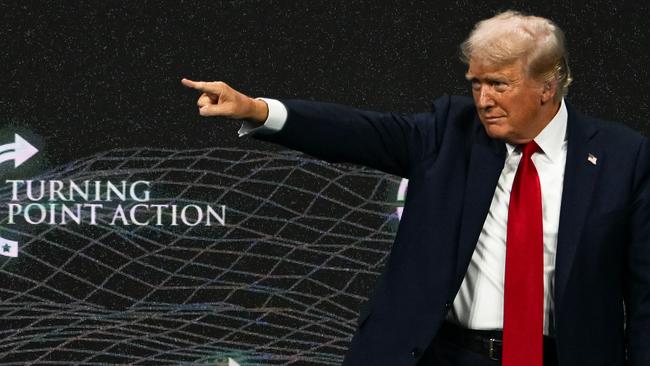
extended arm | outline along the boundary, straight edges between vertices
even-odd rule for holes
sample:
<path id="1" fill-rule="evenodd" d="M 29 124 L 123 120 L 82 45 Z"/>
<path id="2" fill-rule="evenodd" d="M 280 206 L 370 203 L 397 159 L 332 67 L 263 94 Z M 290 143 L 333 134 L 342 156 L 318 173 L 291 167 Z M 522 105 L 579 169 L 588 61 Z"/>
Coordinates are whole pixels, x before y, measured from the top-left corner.
<path id="1" fill-rule="evenodd" d="M 349 162 L 367 166 L 399 176 L 408 176 L 413 166 L 420 158 L 427 142 L 433 142 L 433 139 L 428 140 L 426 136 L 433 121 L 431 114 L 422 114 L 410 116 L 402 116 L 395 114 L 366 111 L 332 103 L 314 102 L 298 100 L 282 100 L 288 110 L 287 120 L 282 130 L 275 134 L 255 136 L 260 139 L 273 142 L 317 157 L 332 162 Z"/>
<path id="2" fill-rule="evenodd" d="M 336 104 L 293 100 L 283 101 L 288 112 L 286 120 L 279 132 L 271 134 L 253 134 L 259 139 L 281 144 L 292 149 L 298 150 L 331 162 L 351 162 L 371 167 L 400 176 L 408 176 L 415 163 L 420 160 L 425 151 L 432 148 L 431 144 L 435 143 L 435 126 L 433 113 L 426 113 L 409 116 L 360 110 Z M 253 99 L 231 88 L 223 82 L 195 82 L 183 78 L 183 84 L 203 92 L 198 101 L 199 113 L 203 116 L 221 116 L 251 121 L 252 127 L 260 126 L 268 115 L 268 106 L 264 101 Z"/>

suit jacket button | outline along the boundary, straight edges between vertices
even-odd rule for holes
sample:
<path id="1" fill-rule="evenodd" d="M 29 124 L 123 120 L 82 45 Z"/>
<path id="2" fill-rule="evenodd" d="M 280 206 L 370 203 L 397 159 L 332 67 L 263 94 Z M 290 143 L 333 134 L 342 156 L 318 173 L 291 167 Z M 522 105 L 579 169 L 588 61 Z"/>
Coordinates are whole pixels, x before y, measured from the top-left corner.
<path id="1" fill-rule="evenodd" d="M 445 309 L 449 310 L 450 308 L 451 310 L 452 304 L 450 303 L 446 303 L 445 305 Z"/>
<path id="2" fill-rule="evenodd" d="M 416 358 L 420 357 L 421 353 L 421 351 L 418 347 L 414 347 L 411 352 L 411 356 L 414 358 Z"/>

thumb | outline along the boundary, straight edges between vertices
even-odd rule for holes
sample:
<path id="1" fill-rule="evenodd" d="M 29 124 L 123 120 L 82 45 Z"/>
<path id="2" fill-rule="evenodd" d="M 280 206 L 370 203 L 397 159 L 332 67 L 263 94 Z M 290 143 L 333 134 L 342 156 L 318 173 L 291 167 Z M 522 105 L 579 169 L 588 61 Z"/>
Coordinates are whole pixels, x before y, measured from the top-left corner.
<path id="1" fill-rule="evenodd" d="M 228 108 L 223 105 L 219 104 L 208 104 L 210 105 L 205 105 L 199 108 L 199 113 L 200 115 L 205 117 L 214 116 L 228 116 L 230 112 Z"/>

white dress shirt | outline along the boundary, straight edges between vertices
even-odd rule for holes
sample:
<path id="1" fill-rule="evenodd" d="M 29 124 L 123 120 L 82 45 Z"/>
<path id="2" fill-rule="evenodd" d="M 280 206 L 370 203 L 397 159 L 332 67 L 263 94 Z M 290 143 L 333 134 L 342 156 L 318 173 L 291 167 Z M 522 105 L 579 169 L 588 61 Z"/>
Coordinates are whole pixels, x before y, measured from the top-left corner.
<path id="1" fill-rule="evenodd" d="M 505 275 L 506 243 L 508 208 L 511 189 L 522 153 L 513 145 L 507 144 L 507 156 L 485 221 L 474 252 L 459 291 L 447 316 L 448 320 L 470 329 L 490 330 L 503 328 L 504 283 Z M 554 309 L 553 301 L 555 262 L 561 202 L 567 146 L 566 128 L 568 115 L 563 99 L 560 108 L 554 117 L 535 139 L 541 151 L 533 154 L 532 158 L 539 176 L 542 194 L 544 250 L 544 335 L 554 335 L 553 319 Z M 258 98 L 266 102 L 270 110 L 267 119 L 262 126 L 249 122 L 244 122 L 238 133 L 240 137 L 246 135 L 254 130 L 258 133 L 271 133 L 281 130 L 287 118 L 287 108 L 280 102 L 274 99 Z"/>
<path id="2" fill-rule="evenodd" d="M 242 137 L 253 131 L 257 133 L 272 133 L 281 130 L 285 123 L 288 115 L 286 107 L 278 100 L 266 98 L 255 98 L 264 101 L 268 107 L 268 113 L 267 118 L 263 125 L 260 125 L 254 122 L 244 120 L 238 132 L 238 137 Z"/>
<path id="3" fill-rule="evenodd" d="M 488 330 L 503 328 L 504 287 L 505 274 L 507 219 L 510 194 L 514 179 L 522 154 L 516 147 L 507 143 L 507 155 L 504 166 L 499 178 L 489 210 L 463 282 L 448 315 L 448 319 L 466 328 Z M 554 309 L 553 297 L 555 264 L 561 200 L 567 147 L 566 132 L 568 113 L 563 99 L 561 105 L 555 116 L 534 140 L 542 151 L 533 154 L 532 159 L 538 173 L 542 194 L 544 258 L 544 335 L 554 335 L 553 319 Z"/>

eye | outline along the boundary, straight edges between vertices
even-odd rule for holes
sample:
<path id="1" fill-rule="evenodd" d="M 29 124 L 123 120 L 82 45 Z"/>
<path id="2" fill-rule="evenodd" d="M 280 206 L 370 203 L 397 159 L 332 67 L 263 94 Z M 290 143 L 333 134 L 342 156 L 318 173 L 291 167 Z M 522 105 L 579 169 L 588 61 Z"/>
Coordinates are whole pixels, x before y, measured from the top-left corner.
<path id="1" fill-rule="evenodd" d="M 508 88 L 509 85 L 505 82 L 501 81 L 495 81 L 491 83 L 491 84 L 495 91 L 500 92 L 505 92 Z"/>
<path id="2" fill-rule="evenodd" d="M 476 91 L 480 90 L 481 86 L 481 83 L 477 80 L 471 80 L 471 85 L 472 89 Z"/>

